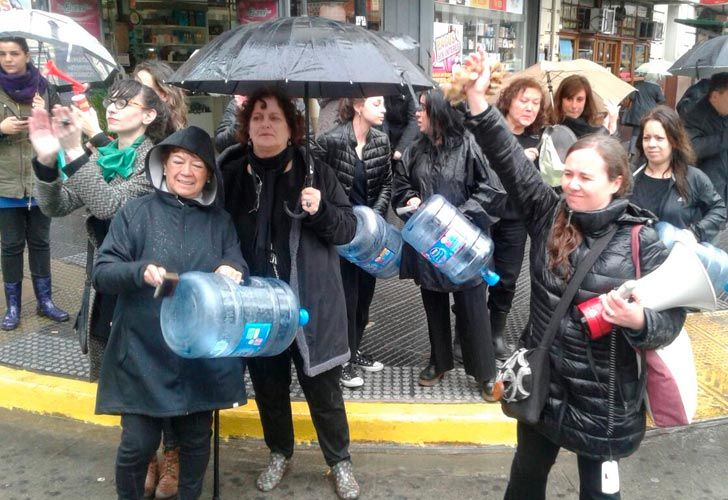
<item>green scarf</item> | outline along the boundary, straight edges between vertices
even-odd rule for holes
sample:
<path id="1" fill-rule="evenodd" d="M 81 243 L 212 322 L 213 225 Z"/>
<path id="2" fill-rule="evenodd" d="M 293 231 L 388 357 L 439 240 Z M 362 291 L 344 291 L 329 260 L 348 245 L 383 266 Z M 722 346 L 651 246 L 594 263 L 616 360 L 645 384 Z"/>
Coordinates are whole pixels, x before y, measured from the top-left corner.
<path id="1" fill-rule="evenodd" d="M 146 136 L 141 134 L 130 146 L 120 150 L 118 148 L 118 139 L 105 146 L 97 148 L 99 155 L 97 163 L 101 169 L 104 180 L 108 183 L 117 175 L 126 179 L 134 172 L 134 165 L 136 157 L 136 150 L 141 143 L 145 140 Z"/>

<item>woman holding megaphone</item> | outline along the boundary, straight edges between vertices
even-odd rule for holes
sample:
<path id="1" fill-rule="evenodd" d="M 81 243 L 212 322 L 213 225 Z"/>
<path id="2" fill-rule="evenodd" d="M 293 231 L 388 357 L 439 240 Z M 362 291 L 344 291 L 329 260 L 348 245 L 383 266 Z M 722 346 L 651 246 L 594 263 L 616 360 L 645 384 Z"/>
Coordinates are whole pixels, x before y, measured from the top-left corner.
<path id="1" fill-rule="evenodd" d="M 642 441 L 645 429 L 645 413 L 634 348 L 653 349 L 671 342 L 678 334 L 685 318 L 685 309 L 679 308 L 658 312 L 642 307 L 637 296 L 624 300 L 611 290 L 636 276 L 631 254 L 631 229 L 633 225 L 648 224 L 651 214 L 631 204 L 627 198 L 632 180 L 625 151 L 615 139 L 604 135 L 583 137 L 569 149 L 561 184 L 564 193 L 561 197 L 543 181 L 520 147 L 497 110 L 488 105 L 486 95 L 490 82 L 490 72 L 482 52 L 469 56 L 465 66 L 473 70 L 464 88 L 470 109 L 467 124 L 510 196 L 521 208 L 531 241 L 531 276 L 532 288 L 529 326 L 520 340 L 526 348 L 538 346 L 569 281 L 596 241 L 615 230 L 605 249 L 588 270 L 565 314 L 558 323 L 555 339 L 549 348 L 550 380 L 546 402 L 535 425 L 518 422 L 518 445 L 505 498 L 544 498 L 549 471 L 562 447 L 577 453 L 580 482 L 580 498 L 619 499 L 618 479 L 614 477 L 619 459 L 633 453 Z M 610 334 L 593 341 L 585 332 L 574 304 L 604 294 L 604 315 L 615 327 Z M 646 226 L 639 231 L 641 273 L 648 274 L 665 260 L 667 252 L 652 228 Z"/>

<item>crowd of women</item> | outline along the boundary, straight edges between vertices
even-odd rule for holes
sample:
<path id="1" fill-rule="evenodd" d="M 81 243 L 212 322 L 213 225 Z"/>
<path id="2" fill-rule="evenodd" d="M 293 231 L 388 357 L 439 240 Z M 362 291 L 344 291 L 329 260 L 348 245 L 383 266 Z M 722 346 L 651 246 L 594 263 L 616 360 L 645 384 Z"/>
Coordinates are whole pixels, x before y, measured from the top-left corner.
<path id="1" fill-rule="evenodd" d="M 224 151 L 216 160 L 214 143 L 206 132 L 187 123 L 183 92 L 164 83 L 171 70 L 162 63 L 146 62 L 135 69 L 134 78 L 113 83 L 104 102 L 106 129 L 101 128 L 95 111 L 64 107 L 30 61 L 24 39 L 2 38 L 0 44 L 0 233 L 7 310 L 1 326 L 7 331 L 19 326 L 25 241 L 40 314 L 61 322 L 69 317 L 51 301 L 49 238 L 50 217 L 61 217 L 83 206 L 88 213 L 88 280 L 76 326 L 83 349 L 90 354 L 92 375 L 99 377 L 96 412 L 121 416 L 122 434 L 115 461 L 118 498 L 199 498 L 209 457 L 212 411 L 246 403 L 243 370 L 249 369 L 270 459 L 254 485 L 264 493 L 281 484 L 295 449 L 290 397 L 291 365 L 295 368 L 337 496 L 347 499 L 360 496 L 349 452 L 349 428 L 342 389 L 364 385 L 362 373 L 383 370 L 383 365 L 360 350 L 377 280 L 339 256 L 334 247 L 351 241 L 357 228 L 352 205 L 365 205 L 386 218 L 389 207 L 414 209 L 438 193 L 495 241 L 493 261 L 502 281 L 490 289 L 479 279 L 456 285 L 409 245 L 404 246 L 399 275 L 419 285 L 430 339 L 430 356 L 417 381 L 425 388 L 437 384 L 454 365 L 450 295 L 465 372 L 475 379 L 485 400 L 497 401 L 496 368 L 510 353 L 503 336 L 528 238 L 530 242 L 531 316 L 518 344 L 532 348 L 540 342 L 568 284 L 596 241 L 608 236 L 607 246 L 577 286 L 575 303 L 603 294 L 606 318 L 616 329 L 598 340 L 587 337 L 572 303 L 549 350 L 551 368 L 549 397 L 537 425 L 518 423 L 518 442 L 505 498 L 544 498 L 549 471 L 561 446 L 577 454 L 582 498 L 619 498 L 619 493 L 602 491 L 603 465 L 634 453 L 645 432 L 645 412 L 633 348 L 652 349 L 673 341 L 686 317 L 682 307 L 659 312 L 642 307 L 638 296 L 629 301 L 610 291 L 637 274 L 630 251 L 637 237 L 641 272 L 650 273 L 668 255 L 651 226 L 656 216 L 690 232 L 697 241 L 711 241 L 724 226 L 727 208 L 703 172 L 693 167 L 692 147 L 675 111 L 661 105 L 642 116 L 635 145 L 645 162 L 632 174 L 625 149 L 614 137 L 619 107 L 607 102 L 607 112 L 599 114 L 587 79 L 568 77 L 558 88 L 551 111 L 539 82 L 528 78 L 513 79 L 493 107 L 486 100 L 490 73 L 477 52 L 465 64 L 485 68 L 465 87 L 466 109 L 454 109 L 438 89 L 423 93 L 415 104 L 379 97 L 342 100 L 337 125 L 318 134 L 307 158 L 304 123 L 295 103 L 277 90 L 263 88 L 231 103 L 215 145 Z M 159 322 L 161 302 L 153 298 L 154 290 L 169 272 L 216 272 L 238 282 L 251 275 L 278 278 L 288 283 L 312 317 L 289 348 L 277 356 L 255 358 L 181 359 L 165 345 Z M 539 171 L 539 134 L 548 121 L 568 126 L 579 139 L 569 149 L 559 190 L 544 183 Z M 387 118 L 387 102 L 393 102 L 405 116 Z M 608 395 L 604 381 L 616 377 L 619 390 Z M 161 440 L 164 459 L 156 459 Z"/>

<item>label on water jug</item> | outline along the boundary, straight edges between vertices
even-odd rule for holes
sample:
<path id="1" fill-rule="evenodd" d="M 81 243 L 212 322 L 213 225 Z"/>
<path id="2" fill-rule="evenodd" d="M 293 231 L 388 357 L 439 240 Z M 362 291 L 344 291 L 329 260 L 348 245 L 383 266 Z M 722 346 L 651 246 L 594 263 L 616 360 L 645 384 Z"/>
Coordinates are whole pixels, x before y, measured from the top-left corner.
<path id="1" fill-rule="evenodd" d="M 271 328 L 271 323 L 246 323 L 240 342 L 234 352 L 251 349 L 255 351 L 259 350 L 267 341 Z"/>
<path id="2" fill-rule="evenodd" d="M 375 258 L 370 261 L 363 263 L 365 267 L 369 269 L 374 271 L 378 271 L 382 269 L 389 264 L 390 261 L 395 257 L 395 253 L 391 250 L 386 247 L 384 247 L 381 251 Z"/>
<path id="3" fill-rule="evenodd" d="M 434 266 L 441 267 L 445 265 L 449 259 L 459 251 L 465 244 L 465 238 L 456 231 L 450 229 L 427 251 L 423 252 L 423 256 L 427 258 Z"/>

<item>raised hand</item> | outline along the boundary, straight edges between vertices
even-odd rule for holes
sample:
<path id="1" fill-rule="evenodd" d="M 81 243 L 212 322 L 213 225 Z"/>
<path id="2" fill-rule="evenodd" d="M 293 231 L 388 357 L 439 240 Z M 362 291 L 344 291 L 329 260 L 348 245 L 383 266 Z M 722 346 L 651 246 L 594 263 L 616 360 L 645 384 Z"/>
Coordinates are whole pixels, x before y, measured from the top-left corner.
<path id="1" fill-rule="evenodd" d="M 82 149 L 81 134 L 81 128 L 78 126 L 72 111 L 70 108 L 57 105 L 52 109 L 53 116 L 52 121 L 54 134 L 58 139 L 62 148 L 70 156 L 76 156 L 70 153 Z"/>
<path id="2" fill-rule="evenodd" d="M 37 156 L 38 161 L 45 166 L 53 168 L 56 163 L 56 158 L 58 153 L 61 148 L 60 142 L 54 133 L 50 115 L 45 109 L 39 108 L 33 108 L 32 113 L 28 120 L 29 138 Z"/>

